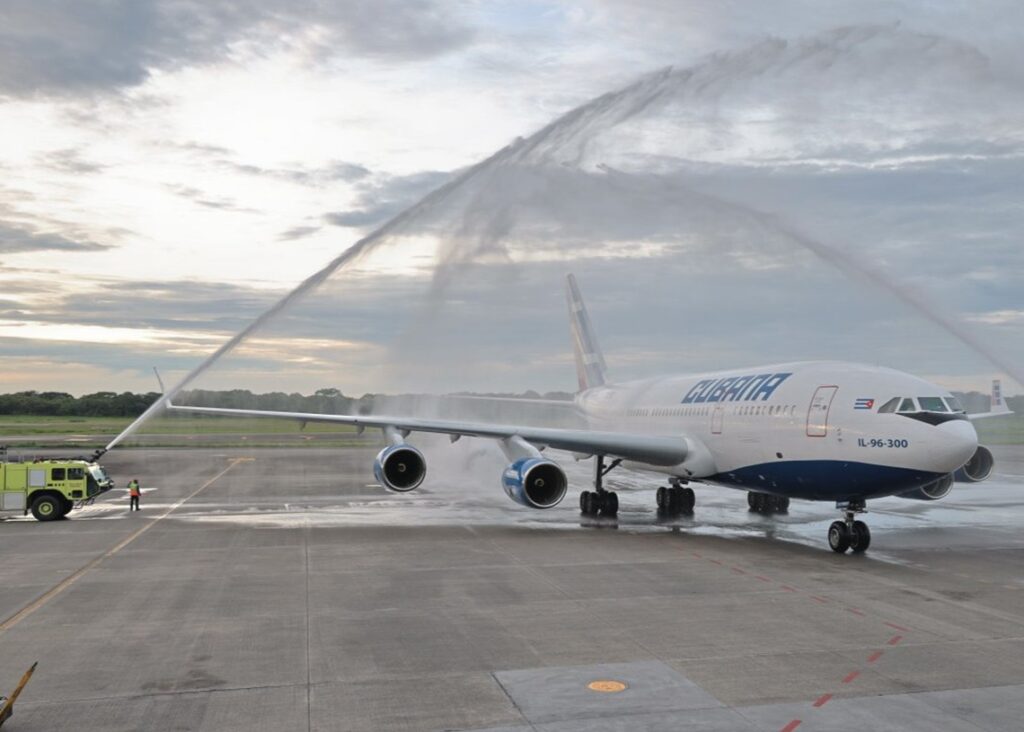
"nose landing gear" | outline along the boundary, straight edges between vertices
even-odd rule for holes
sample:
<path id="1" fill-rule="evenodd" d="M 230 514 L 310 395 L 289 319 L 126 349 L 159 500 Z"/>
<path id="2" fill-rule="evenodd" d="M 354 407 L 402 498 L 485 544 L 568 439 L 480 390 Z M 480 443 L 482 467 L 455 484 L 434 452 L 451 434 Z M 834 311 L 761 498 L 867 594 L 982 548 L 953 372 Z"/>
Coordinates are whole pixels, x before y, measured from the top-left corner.
<path id="1" fill-rule="evenodd" d="M 837 553 L 845 553 L 848 549 L 855 553 L 863 553 L 869 547 L 871 540 L 870 530 L 865 522 L 855 519 L 857 513 L 866 513 L 866 503 L 862 500 L 853 500 L 846 502 L 837 502 L 837 508 L 844 512 L 844 520 L 832 522 L 828 531 L 828 540 L 830 548 Z"/>

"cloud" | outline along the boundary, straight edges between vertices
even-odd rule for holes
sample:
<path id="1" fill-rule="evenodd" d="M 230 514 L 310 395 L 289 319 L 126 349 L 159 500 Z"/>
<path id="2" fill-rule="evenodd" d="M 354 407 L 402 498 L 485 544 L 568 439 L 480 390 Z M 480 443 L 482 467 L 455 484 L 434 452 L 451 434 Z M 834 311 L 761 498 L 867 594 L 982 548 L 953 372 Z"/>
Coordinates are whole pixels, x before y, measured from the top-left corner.
<path id="1" fill-rule="evenodd" d="M 285 241 L 293 241 L 310 236 L 318 232 L 323 227 L 317 226 L 298 226 L 287 230 L 278 235 L 278 240 Z"/>
<path id="2" fill-rule="evenodd" d="M 109 245 L 101 244 L 84 237 L 76 237 L 72 238 L 63 234 L 54 232 L 40 231 L 33 228 L 0 221 L 0 253 L 8 254 L 20 252 L 54 251 L 77 252 L 94 252 L 109 249 Z"/>
<path id="3" fill-rule="evenodd" d="M 107 166 L 96 162 L 87 160 L 82 157 L 82 151 L 74 148 L 65 148 L 58 150 L 54 150 L 37 156 L 42 167 L 58 172 L 74 174 L 83 174 L 102 172 Z"/>
<path id="4" fill-rule="evenodd" d="M 260 213 L 254 209 L 241 206 L 235 201 L 231 199 L 210 194 L 193 187 L 179 184 L 164 184 L 166 189 L 177 195 L 190 200 L 204 207 L 218 210 L 242 213 Z"/>
<path id="5" fill-rule="evenodd" d="M 108 0 L 96 3 L 73 0 L 6 0 L 0 12 L 0 92 L 15 96 L 62 93 L 84 93 L 131 87 L 145 82 L 154 70 L 209 63 L 229 57 L 247 44 L 255 54 L 274 47 L 297 46 L 313 58 L 328 58 L 342 51 L 359 56 L 397 60 L 412 60 L 435 56 L 468 44 L 474 33 L 456 7 L 433 0 L 351 0 L 329 3 L 283 0 L 249 0 L 215 3 L 177 2 L 173 0 Z"/>
<path id="6" fill-rule="evenodd" d="M 371 171 L 364 166 L 354 163 L 342 161 L 335 161 L 318 168 L 272 168 L 224 159 L 215 162 L 220 165 L 235 172 L 256 176 L 273 178 L 302 185 L 319 186 L 335 182 L 352 182 L 361 180 L 371 175 Z"/>
<path id="7" fill-rule="evenodd" d="M 423 171 L 407 175 L 395 176 L 383 176 L 361 186 L 356 199 L 355 208 L 343 211 L 330 212 L 324 215 L 325 222 L 335 226 L 361 228 L 380 224 L 407 208 L 431 191 L 441 186 L 451 178 L 452 172 L 432 171 Z"/>

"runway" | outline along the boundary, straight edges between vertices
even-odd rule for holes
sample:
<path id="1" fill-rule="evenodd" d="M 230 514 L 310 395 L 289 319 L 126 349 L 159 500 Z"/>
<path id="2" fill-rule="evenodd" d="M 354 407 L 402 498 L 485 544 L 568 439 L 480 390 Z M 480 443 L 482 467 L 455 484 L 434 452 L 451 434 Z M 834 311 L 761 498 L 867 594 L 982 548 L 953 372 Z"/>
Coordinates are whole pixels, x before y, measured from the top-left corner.
<path id="1" fill-rule="evenodd" d="M 395 496 L 371 484 L 372 449 L 115 449 L 103 462 L 120 486 L 137 477 L 144 487 L 143 512 L 129 515 L 122 489 L 56 524 L 16 518 L 0 521 L 0 692 L 9 692 L 25 669 L 38 659 L 39 668 L 4 731 L 53 730 L 801 730 L 1001 730 L 1018 728 L 1024 713 L 1024 532 L 1024 448 L 995 448 L 998 475 L 987 483 L 959 486 L 942 502 L 884 499 L 869 505 L 874 542 L 866 557 L 836 556 L 826 547 L 825 530 L 836 514 L 830 505 L 795 502 L 787 516 L 750 515 L 742 492 L 699 486 L 695 516 L 664 523 L 653 511 L 657 477 L 615 471 L 609 481 L 621 493 L 618 521 L 580 519 L 574 492 L 555 510 L 534 511 L 511 504 L 497 485 L 501 462 L 488 448 L 468 440 L 428 449 L 429 480 L 413 494 Z M 590 464 L 564 461 L 575 488 L 585 488 Z"/>

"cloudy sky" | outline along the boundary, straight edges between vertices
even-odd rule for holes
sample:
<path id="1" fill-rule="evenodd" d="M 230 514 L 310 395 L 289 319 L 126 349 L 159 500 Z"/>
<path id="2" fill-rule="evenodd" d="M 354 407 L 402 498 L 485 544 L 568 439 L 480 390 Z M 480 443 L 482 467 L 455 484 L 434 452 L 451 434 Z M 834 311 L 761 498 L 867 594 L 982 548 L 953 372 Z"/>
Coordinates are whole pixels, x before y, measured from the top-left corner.
<path id="1" fill-rule="evenodd" d="M 1024 6 L 1014 1 L 730 2 L 503 2 L 424 0 L 234 0 L 6 0 L 0 7 L 0 391 L 57 389 L 74 392 L 151 389 L 150 366 L 181 375 L 306 277 L 440 185 L 450 190 L 363 259 L 359 273 L 341 269 L 284 318 L 261 330 L 210 385 L 305 390 L 335 384 L 350 392 L 395 388 L 570 388 L 573 382 L 559 288 L 564 271 L 577 270 L 615 375 L 635 376 L 800 358 L 832 357 L 886 363 L 960 388 L 981 387 L 1001 369 L 920 311 L 933 309 L 1005 364 L 1024 364 L 1024 202 Z M 439 375 L 431 384 L 408 373 Z M 373 381 L 387 366 L 389 383 Z"/>

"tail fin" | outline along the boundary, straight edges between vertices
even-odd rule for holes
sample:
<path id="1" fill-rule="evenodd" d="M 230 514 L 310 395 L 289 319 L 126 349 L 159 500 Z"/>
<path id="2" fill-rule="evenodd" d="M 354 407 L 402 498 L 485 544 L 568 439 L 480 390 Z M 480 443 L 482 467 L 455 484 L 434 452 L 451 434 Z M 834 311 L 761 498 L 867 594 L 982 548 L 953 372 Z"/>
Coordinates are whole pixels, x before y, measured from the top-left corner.
<path id="1" fill-rule="evenodd" d="M 603 385 L 606 381 L 606 365 L 593 333 L 589 317 L 574 276 L 569 273 L 566 283 L 566 292 L 569 310 L 572 337 L 580 391 Z"/>

